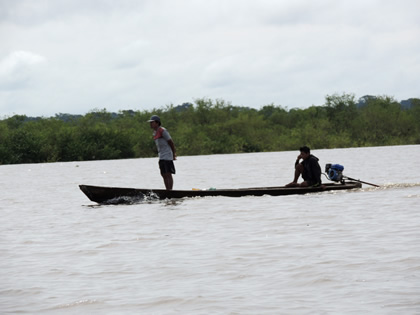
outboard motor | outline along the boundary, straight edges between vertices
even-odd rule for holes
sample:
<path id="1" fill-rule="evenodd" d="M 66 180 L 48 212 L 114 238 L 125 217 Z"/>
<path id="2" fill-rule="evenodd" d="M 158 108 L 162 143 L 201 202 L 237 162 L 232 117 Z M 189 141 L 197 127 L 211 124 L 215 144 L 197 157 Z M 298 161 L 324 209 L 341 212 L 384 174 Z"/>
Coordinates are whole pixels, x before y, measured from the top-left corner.
<path id="1" fill-rule="evenodd" d="M 345 167 L 339 164 L 326 164 L 325 169 L 325 171 L 328 177 L 328 179 L 337 182 L 344 182 L 343 175 L 342 173 Z"/>

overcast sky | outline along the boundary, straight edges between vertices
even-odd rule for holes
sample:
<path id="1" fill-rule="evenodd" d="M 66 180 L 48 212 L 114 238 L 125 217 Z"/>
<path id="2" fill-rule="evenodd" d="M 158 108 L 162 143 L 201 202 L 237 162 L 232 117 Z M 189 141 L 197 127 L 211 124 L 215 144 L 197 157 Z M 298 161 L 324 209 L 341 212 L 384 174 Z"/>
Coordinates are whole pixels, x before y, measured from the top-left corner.
<path id="1" fill-rule="evenodd" d="M 254 107 L 258 109 L 267 104 L 281 105 L 288 108 L 303 108 L 324 104 L 326 95 L 348 93 L 354 93 L 357 98 L 367 95 L 389 95 L 399 101 L 410 98 L 420 98 L 420 0 L 414 0 L 143 0 L 0 0 L 0 119 L 15 114 L 50 117 L 58 113 L 85 114 L 94 109 L 104 109 L 117 112 L 125 109 L 144 110 L 191 102 L 198 98 L 222 99 L 234 105 Z"/>

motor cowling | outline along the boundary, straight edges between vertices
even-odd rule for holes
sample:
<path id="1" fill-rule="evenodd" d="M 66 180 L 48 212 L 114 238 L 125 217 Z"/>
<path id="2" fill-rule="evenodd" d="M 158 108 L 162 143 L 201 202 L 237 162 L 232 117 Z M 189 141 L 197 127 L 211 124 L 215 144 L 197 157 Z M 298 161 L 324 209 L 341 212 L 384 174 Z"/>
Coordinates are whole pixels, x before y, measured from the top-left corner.
<path id="1" fill-rule="evenodd" d="M 329 179 L 333 181 L 339 182 L 343 181 L 343 174 L 344 166 L 343 166 L 339 164 L 326 164 L 325 171 Z"/>

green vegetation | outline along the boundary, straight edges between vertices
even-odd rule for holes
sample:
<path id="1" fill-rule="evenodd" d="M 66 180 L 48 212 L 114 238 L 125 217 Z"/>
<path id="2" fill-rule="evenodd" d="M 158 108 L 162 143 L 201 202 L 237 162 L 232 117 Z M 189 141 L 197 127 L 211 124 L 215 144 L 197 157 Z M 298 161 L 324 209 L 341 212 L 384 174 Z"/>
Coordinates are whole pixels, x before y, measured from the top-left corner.
<path id="1" fill-rule="evenodd" d="M 264 106 L 259 110 L 234 106 L 222 100 L 197 99 L 194 104 L 187 104 L 149 111 L 122 111 L 117 114 L 110 113 L 105 110 L 94 110 L 83 116 L 75 116 L 60 114 L 50 118 L 29 118 L 20 114 L 0 120 L 0 164 L 51 162 L 133 158 L 156 156 L 156 150 L 151 136 L 152 132 L 147 121 L 153 113 L 159 115 L 172 136 L 177 147 L 178 155 L 193 155 L 294 150 L 303 145 L 309 145 L 312 149 L 415 144 L 420 144 L 420 99 L 410 99 L 412 106 L 405 108 L 391 97 L 366 97 L 361 105 L 355 101 L 355 96 L 351 94 L 335 95 L 327 96 L 324 106 L 313 106 L 306 109 L 287 109 L 280 106 L 270 105 Z"/>

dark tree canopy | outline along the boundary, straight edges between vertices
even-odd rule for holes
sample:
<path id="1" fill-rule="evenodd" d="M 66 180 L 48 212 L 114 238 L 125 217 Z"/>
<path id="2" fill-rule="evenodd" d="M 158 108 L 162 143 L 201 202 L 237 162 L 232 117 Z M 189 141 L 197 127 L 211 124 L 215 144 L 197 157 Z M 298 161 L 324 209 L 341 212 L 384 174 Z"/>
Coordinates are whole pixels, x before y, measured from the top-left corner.
<path id="1" fill-rule="evenodd" d="M 135 158 L 156 156 L 156 150 L 151 135 L 152 131 L 147 121 L 152 114 L 159 115 L 175 142 L 178 155 L 194 155 L 295 150 L 305 144 L 313 149 L 414 144 L 420 144 L 420 99 L 412 99 L 402 105 L 389 96 L 364 96 L 357 103 L 353 94 L 327 95 L 323 106 L 313 106 L 306 109 L 288 109 L 272 104 L 264 106 L 259 110 L 243 107 L 234 106 L 222 100 L 196 99 L 195 104 L 187 103 L 174 107 L 170 106 L 150 111 L 134 111 L 130 110 L 114 113 L 96 109 L 85 115 L 58 114 L 49 118 L 33 118 L 22 115 L 17 115 L 0 120 L 0 164 L 51 162 Z"/>

